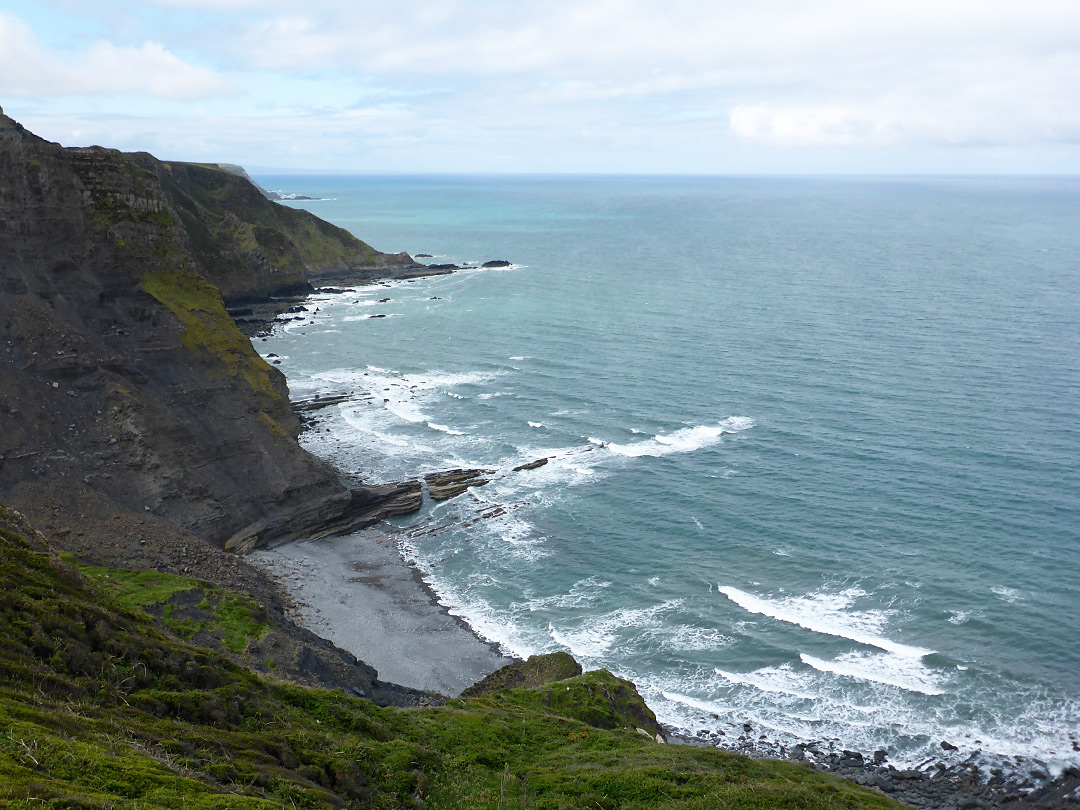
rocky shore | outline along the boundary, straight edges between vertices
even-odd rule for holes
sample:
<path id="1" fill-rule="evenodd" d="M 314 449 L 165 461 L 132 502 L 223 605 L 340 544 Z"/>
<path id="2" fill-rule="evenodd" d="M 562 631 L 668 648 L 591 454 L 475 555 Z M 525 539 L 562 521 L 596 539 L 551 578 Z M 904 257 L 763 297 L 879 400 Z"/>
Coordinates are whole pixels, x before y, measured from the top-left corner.
<path id="1" fill-rule="evenodd" d="M 456 696 L 478 680 L 512 661 L 480 638 L 458 618 L 450 615 L 416 571 L 403 560 L 391 536 L 375 527 L 359 533 L 313 542 L 302 542 L 253 553 L 246 558 L 278 580 L 292 595 L 295 607 L 290 615 L 300 624 L 376 668 L 382 679 L 415 689 Z"/>
<path id="2" fill-rule="evenodd" d="M 887 795 L 904 805 L 925 810 L 1075 810 L 1080 807 L 1080 769 L 1068 768 L 1053 778 L 1039 764 L 1016 757 L 1006 768 L 988 767 L 980 761 L 978 752 L 962 759 L 952 753 L 958 749 L 946 740 L 940 742 L 941 756 L 928 758 L 912 767 L 897 766 L 889 762 L 888 751 L 860 752 L 840 748 L 835 742 L 816 741 L 787 744 L 776 741 L 749 723 L 731 724 L 726 732 L 699 731 L 695 736 L 667 728 L 669 741 L 698 746 L 713 746 L 755 758 L 785 760 L 804 763 L 810 768 L 834 774 Z"/>

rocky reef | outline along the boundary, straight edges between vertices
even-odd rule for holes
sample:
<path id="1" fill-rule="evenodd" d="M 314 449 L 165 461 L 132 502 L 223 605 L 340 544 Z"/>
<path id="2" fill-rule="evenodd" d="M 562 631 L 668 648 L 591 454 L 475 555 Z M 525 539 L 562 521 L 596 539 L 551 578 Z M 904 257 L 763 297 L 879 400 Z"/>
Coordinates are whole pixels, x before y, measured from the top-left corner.
<path id="1" fill-rule="evenodd" d="M 426 271 L 406 254 L 383 255 L 347 232 L 309 214 L 270 202 L 247 179 L 211 166 L 162 162 L 145 153 L 127 154 L 99 147 L 65 148 L 39 138 L 0 112 L 0 498 L 13 505 L 30 504 L 36 492 L 91 493 L 131 512 L 149 512 L 191 531 L 208 542 L 240 550 L 365 525 L 416 503 L 402 491 L 345 484 L 334 470 L 299 447 L 300 422 L 290 406 L 285 376 L 259 356 L 231 318 L 225 305 L 308 291 L 327 280 L 357 283 L 375 277 L 411 276 Z"/>

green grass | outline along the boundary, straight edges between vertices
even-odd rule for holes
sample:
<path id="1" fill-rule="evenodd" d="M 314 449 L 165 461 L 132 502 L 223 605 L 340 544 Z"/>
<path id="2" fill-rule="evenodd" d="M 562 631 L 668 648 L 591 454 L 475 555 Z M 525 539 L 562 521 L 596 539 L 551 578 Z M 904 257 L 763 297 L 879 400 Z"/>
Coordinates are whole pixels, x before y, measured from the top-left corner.
<path id="1" fill-rule="evenodd" d="M 228 652 L 239 653 L 246 650 L 249 640 L 261 640 L 270 628 L 263 609 L 251 598 L 226 592 L 200 580 L 153 571 L 137 571 L 80 564 L 76 567 L 124 610 L 149 610 L 150 614 L 162 618 L 166 626 L 181 639 L 190 640 L 203 633 L 219 642 Z M 197 614 L 183 618 L 176 616 L 177 609 L 173 602 L 173 596 L 197 590 L 202 598 L 194 608 L 184 612 Z"/>
<path id="2" fill-rule="evenodd" d="M 192 580 L 91 570 L 89 577 L 51 553 L 19 517 L 0 506 L 0 755 L 0 807 L 163 809 L 168 808 L 495 808 L 659 810 L 721 808 L 829 810 L 898 807 L 885 797 L 794 763 L 757 761 L 711 749 L 658 744 L 634 730 L 645 707 L 632 685 L 602 670 L 528 689 L 505 690 L 426 709 L 383 708 L 340 692 L 299 687 L 263 679 L 214 652 L 187 644 L 142 612 L 193 596 Z M 248 619 L 236 607 L 245 597 L 227 594 L 206 602 L 222 625 L 248 632 Z"/>
<path id="3" fill-rule="evenodd" d="M 175 594 L 206 586 L 198 580 L 152 571 L 140 571 L 84 565 L 77 565 L 78 569 L 110 595 L 117 605 L 127 610 L 143 609 L 148 606 L 167 602 Z"/>
<path id="4" fill-rule="evenodd" d="M 239 596 L 223 596 L 214 611 L 213 616 L 224 637 L 224 645 L 227 650 L 238 653 L 245 649 L 249 639 L 260 640 L 269 629 L 268 622 L 260 621 L 251 599 Z"/>

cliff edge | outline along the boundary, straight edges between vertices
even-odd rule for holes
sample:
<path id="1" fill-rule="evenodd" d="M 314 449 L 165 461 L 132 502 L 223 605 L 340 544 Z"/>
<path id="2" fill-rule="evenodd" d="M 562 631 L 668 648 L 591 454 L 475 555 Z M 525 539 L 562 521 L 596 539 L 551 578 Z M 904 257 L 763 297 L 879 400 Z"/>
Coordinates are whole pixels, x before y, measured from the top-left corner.
<path id="1" fill-rule="evenodd" d="M 0 112 L 0 499 L 19 508 L 43 491 L 93 496 L 137 513 L 150 512 L 217 544 L 239 551 L 372 522 L 387 513 L 413 507 L 412 487 L 349 488 L 330 467 L 298 447 L 299 423 L 291 409 L 284 375 L 262 360 L 226 312 L 225 301 L 257 300 L 285 292 L 305 292 L 321 280 L 356 281 L 376 276 L 412 275 L 424 269 L 405 254 L 386 255 L 313 215 L 268 202 L 249 181 L 222 170 L 100 148 L 66 148 L 40 139 Z"/>

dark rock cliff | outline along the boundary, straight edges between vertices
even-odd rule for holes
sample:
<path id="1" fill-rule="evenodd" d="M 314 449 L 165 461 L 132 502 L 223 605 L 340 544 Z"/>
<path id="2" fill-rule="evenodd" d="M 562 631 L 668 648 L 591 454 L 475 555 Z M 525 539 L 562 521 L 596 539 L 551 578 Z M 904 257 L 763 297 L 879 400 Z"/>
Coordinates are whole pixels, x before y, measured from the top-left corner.
<path id="1" fill-rule="evenodd" d="M 98 147 L 66 149 L 36 137 L 0 111 L 0 499 L 18 507 L 20 489 L 46 482 L 72 490 L 89 489 L 134 511 L 147 510 L 220 545 L 242 550 L 372 521 L 382 513 L 411 507 L 411 488 L 349 489 L 331 468 L 298 447 L 299 430 L 283 375 L 261 359 L 227 314 L 223 297 L 248 301 L 284 291 L 305 291 L 324 277 L 350 282 L 377 275 L 415 274 L 420 266 L 406 255 L 382 255 L 348 233 L 308 214 L 269 202 L 245 179 L 211 167 L 162 162 L 146 154 L 130 155 Z"/>

